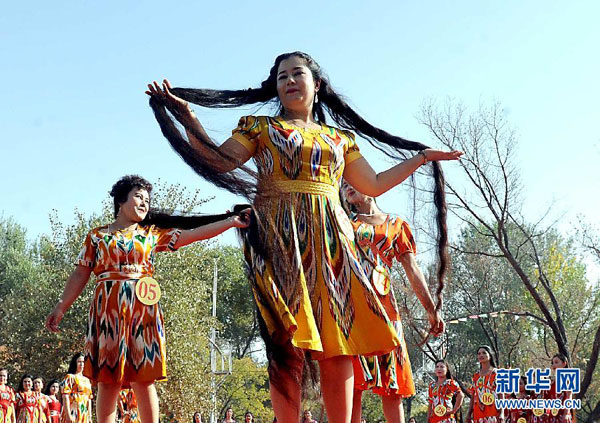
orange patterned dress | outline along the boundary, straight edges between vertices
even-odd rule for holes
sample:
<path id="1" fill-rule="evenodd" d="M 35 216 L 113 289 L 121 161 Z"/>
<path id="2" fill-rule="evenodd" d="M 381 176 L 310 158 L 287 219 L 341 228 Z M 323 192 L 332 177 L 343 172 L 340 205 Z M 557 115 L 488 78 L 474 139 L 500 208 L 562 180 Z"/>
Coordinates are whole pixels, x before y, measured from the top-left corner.
<path id="1" fill-rule="evenodd" d="M 456 419 L 454 413 L 447 417 L 446 418 L 445 413 L 452 410 L 454 406 L 452 402 L 453 397 L 460 391 L 460 387 L 456 381 L 452 379 L 446 379 L 442 385 L 438 386 L 436 380 L 429 385 L 428 394 L 428 400 L 430 405 L 431 413 L 428 422 L 431 423 L 455 423 Z"/>
<path id="2" fill-rule="evenodd" d="M 495 400 L 497 399 L 496 386 L 496 370 L 494 369 L 488 374 L 483 376 L 478 373 L 474 374 L 473 379 L 472 397 L 473 405 L 473 423 L 497 423 L 500 414 L 495 404 Z"/>
<path id="3" fill-rule="evenodd" d="M 85 349 L 85 363 L 84 374 L 95 382 L 118 383 L 127 388 L 131 382 L 150 382 L 166 379 L 166 353 L 163 314 L 159 303 L 148 306 L 138 300 L 135 293 L 135 285 L 140 278 L 154 275 L 155 252 L 172 251 L 181 231 L 177 229 L 161 229 L 152 225 L 146 227 L 138 226 L 132 231 L 108 231 L 106 226 L 93 229 L 87 236 L 83 247 L 77 260 L 78 265 L 90 267 L 96 276 L 96 290 L 90 306 Z"/>
<path id="4" fill-rule="evenodd" d="M 416 245 L 409 226 L 405 221 L 398 217 L 388 215 L 383 223 L 376 225 L 367 224 L 356 219 L 352 221 L 355 232 L 356 241 L 361 251 L 361 263 L 370 279 L 371 283 L 386 311 L 393 323 L 401 343 L 398 347 L 389 353 L 375 357 L 358 356 L 353 360 L 355 380 L 355 388 L 361 390 L 371 389 L 376 393 L 382 395 L 396 395 L 405 398 L 415 394 L 415 390 L 408 352 L 404 339 L 400 314 L 394 292 L 391 286 L 390 272 L 394 260 L 407 253 L 416 253 Z"/>
<path id="5" fill-rule="evenodd" d="M 39 423 L 39 417 L 40 413 L 37 395 L 32 391 L 27 392 L 18 392 L 16 395 L 16 415 L 17 413 L 16 422 L 19 423 Z"/>
<path id="6" fill-rule="evenodd" d="M 140 423 L 140 419 L 139 414 L 137 400 L 134 391 L 131 389 L 122 389 L 119 394 L 119 402 L 118 406 L 119 410 L 122 415 L 122 423 Z"/>
<path id="7" fill-rule="evenodd" d="M 293 346 L 311 351 L 314 359 L 324 359 L 336 356 L 381 353 L 389 352 L 399 344 L 396 332 L 360 264 L 355 247 L 352 227 L 340 203 L 339 193 L 340 183 L 346 165 L 362 157 L 352 133 L 324 125 L 317 129 L 294 127 L 279 117 L 247 116 L 242 118 L 231 136 L 252 154 L 258 171 L 259 189 L 254 205 L 260 220 L 271 223 L 273 227 L 263 234 L 263 241 L 278 250 L 272 257 L 265 257 L 256 253 L 247 241 L 244 246 L 245 257 L 251 271 L 251 283 L 255 301 L 272 339 L 280 345 L 290 341 Z M 280 195 L 272 196 L 265 195 L 270 186 L 276 188 Z"/>
<path id="8" fill-rule="evenodd" d="M 91 384 L 88 378 L 80 374 L 67 374 L 61 384 L 61 395 L 69 397 L 70 412 L 71 416 L 75 423 L 92 423 L 91 416 L 90 402 L 93 397 Z M 62 423 L 69 423 L 70 421 L 66 414 L 66 407 L 63 407 L 62 419 Z"/>
<path id="9" fill-rule="evenodd" d="M 0 388 L 0 423 L 12 423 L 14 418 L 16 418 L 15 414 L 15 405 L 16 401 L 15 394 L 12 388 L 6 385 L 2 385 Z"/>

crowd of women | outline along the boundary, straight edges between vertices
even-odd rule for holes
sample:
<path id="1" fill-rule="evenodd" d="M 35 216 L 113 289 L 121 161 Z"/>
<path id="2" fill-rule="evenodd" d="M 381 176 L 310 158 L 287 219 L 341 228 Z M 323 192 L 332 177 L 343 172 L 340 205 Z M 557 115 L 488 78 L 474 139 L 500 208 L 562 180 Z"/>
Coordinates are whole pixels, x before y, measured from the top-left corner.
<path id="1" fill-rule="evenodd" d="M 89 379 L 83 375 L 84 363 L 84 355 L 78 352 L 72 358 L 66 375 L 61 379 L 51 379 L 44 385 L 43 377 L 34 377 L 28 374 L 23 374 L 15 390 L 8 385 L 8 370 L 0 367 L 0 423 L 92 423 L 92 404 L 93 400 L 92 385 Z M 139 423 L 135 394 L 129 389 L 123 389 L 120 393 L 117 405 L 119 410 L 118 421 L 124 423 Z"/>
<path id="2" fill-rule="evenodd" d="M 361 392 L 369 388 L 381 394 L 384 414 L 390 423 L 404 422 L 402 399 L 415 393 L 397 300 L 391 288 L 390 270 L 394 260 L 400 262 L 414 291 L 428 315 L 429 335 L 438 336 L 446 329 L 441 313 L 444 278 L 448 264 L 444 178 L 440 162 L 459 159 L 463 152 L 436 150 L 391 134 L 367 122 L 337 93 L 316 61 L 303 52 L 278 55 L 266 79 L 258 87 L 244 90 L 174 89 L 167 80 L 147 85 L 151 106 L 164 136 L 186 163 L 203 178 L 248 200 L 251 205 L 237 206 L 230 212 L 214 216 L 178 216 L 151 208 L 152 184 L 138 176 L 125 176 L 113 185 L 114 221 L 90 231 L 60 300 L 47 318 L 46 327 L 56 332 L 64 315 L 94 273 L 96 286 L 90 309 L 82 371 L 98 386 L 97 410 L 98 423 L 114 423 L 120 389 L 131 386 L 137 397 L 140 417 L 143 423 L 158 423 L 159 410 L 154 382 L 167 377 L 164 325 L 158 282 L 153 279 L 156 252 L 175 250 L 196 241 L 211 238 L 234 226 L 239 230 L 262 335 L 267 351 L 272 406 L 279 423 L 297 423 L 300 413 L 303 380 L 317 377 L 314 360 L 318 360 L 321 392 L 330 423 L 359 423 Z M 381 212 L 374 198 L 397 186 L 425 164 L 434 180 L 433 196 L 436 212 L 438 265 L 436 293 L 432 296 L 416 260 L 416 245 L 408 223 L 399 217 Z M 220 108 L 269 103 L 280 106 L 276 116 L 244 116 L 223 145 L 212 142 L 189 104 Z M 377 174 L 361 153 L 354 135 L 361 137 L 400 163 Z M 448 395 L 455 388 L 451 383 L 432 386 L 432 396 Z M 476 402 L 470 415 L 479 423 L 495 423 L 480 413 L 482 405 Z M 476 386 L 492 379 L 483 367 Z M 454 408 L 447 405 L 441 420 L 450 419 Z M 253 157 L 256 170 L 243 165 Z"/>

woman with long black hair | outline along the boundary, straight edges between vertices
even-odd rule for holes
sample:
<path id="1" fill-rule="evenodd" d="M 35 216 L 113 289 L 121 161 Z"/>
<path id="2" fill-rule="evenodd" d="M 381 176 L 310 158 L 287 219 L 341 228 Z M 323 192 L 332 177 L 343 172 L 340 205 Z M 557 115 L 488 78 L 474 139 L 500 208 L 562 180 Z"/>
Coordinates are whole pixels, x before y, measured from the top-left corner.
<path id="1" fill-rule="evenodd" d="M 61 382 L 61 391 L 63 402 L 63 406 L 61 418 L 61 423 L 92 423 L 92 401 L 93 397 L 92 386 L 90 379 L 84 375 L 85 359 L 82 353 L 78 352 L 71 358 L 67 372 L 67 374 Z"/>
<path id="2" fill-rule="evenodd" d="M 233 227 L 246 227 L 249 210 L 214 216 L 174 216 L 152 210 L 150 206 L 151 183 L 136 175 L 130 175 L 122 178 L 114 184 L 110 193 L 114 204 L 114 223 L 90 230 L 77 260 L 77 266 L 67 281 L 61 299 L 47 318 L 46 325 L 51 331 L 57 331 L 64 314 L 81 293 L 93 272 L 96 277 L 96 288 L 90 308 L 86 341 L 84 374 L 98 384 L 97 413 L 99 423 L 114 423 L 117 399 L 121 388 L 131 386 L 136 394 L 141 422 L 146 423 L 158 423 L 158 399 L 154 381 L 166 379 L 166 353 L 163 314 L 159 303 L 160 293 L 157 283 L 153 278 L 156 252 L 173 251 L 191 243 L 213 237 Z"/>
<path id="3" fill-rule="evenodd" d="M 438 379 L 430 383 L 428 393 L 428 423 L 456 423 L 456 414 L 461 407 L 464 395 L 458 384 L 453 378 L 448 363 L 444 360 L 437 360 L 435 364 L 435 376 Z"/>
<path id="4" fill-rule="evenodd" d="M 422 144 L 401 139 L 373 126 L 358 115 L 333 89 L 318 64 L 307 53 L 295 52 L 277 56 L 268 78 L 257 88 L 229 91 L 171 88 L 169 82 L 149 84 L 147 94 L 162 131 L 174 149 L 199 175 L 221 187 L 245 196 L 254 202 L 256 221 L 244 235 L 246 259 L 269 361 L 271 398 L 276 416 L 283 423 L 297 423 L 300 411 L 302 370 L 307 351 L 320 363 L 321 389 L 329 418 L 333 423 L 349 423 L 351 414 L 353 383 L 352 356 L 385 353 L 400 345 L 394 329 L 360 265 L 353 242 L 352 228 L 339 202 L 339 189 L 342 176 L 360 191 L 371 196 L 377 196 L 399 184 L 425 163 L 432 162 L 436 184 L 435 199 L 438 209 L 440 266 L 437 311 L 441 303 L 441 290 L 447 265 L 444 184 L 439 160 L 456 160 L 463 153 L 432 150 Z M 219 147 L 210 139 L 190 108 L 189 102 L 208 107 L 223 108 L 271 102 L 281 105 L 277 116 L 244 116 L 231 136 Z M 406 157 L 405 149 L 421 153 L 377 175 L 361 154 L 352 131 L 365 138 L 393 158 Z M 443 332 L 443 321 L 437 312 L 430 323 L 434 334 Z M 241 165 L 253 157 L 259 173 Z M 167 110 L 185 127 L 187 137 L 180 132 Z M 337 127 L 327 125 L 326 113 L 332 118 Z"/>
<path id="5" fill-rule="evenodd" d="M 478 372 L 474 374 L 472 380 L 473 382 L 472 395 L 466 419 L 467 423 L 504 423 L 504 410 L 496 408 L 496 400 L 500 394 L 496 393 L 496 384 L 497 366 L 494 353 L 490 347 L 485 345 L 479 347 L 477 351 L 477 359 L 479 364 L 479 368 Z"/>

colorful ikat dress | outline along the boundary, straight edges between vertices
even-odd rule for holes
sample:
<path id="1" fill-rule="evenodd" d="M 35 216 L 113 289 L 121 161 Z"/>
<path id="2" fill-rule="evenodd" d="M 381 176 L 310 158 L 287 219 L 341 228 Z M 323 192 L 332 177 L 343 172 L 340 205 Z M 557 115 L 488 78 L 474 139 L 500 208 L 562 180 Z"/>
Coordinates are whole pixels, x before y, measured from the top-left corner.
<path id="1" fill-rule="evenodd" d="M 416 246 L 409 225 L 399 217 L 393 217 L 388 215 L 383 223 L 377 225 L 373 225 L 354 219 L 352 223 L 355 231 L 356 242 L 361 251 L 361 263 L 371 283 L 394 326 L 401 344 L 389 353 L 375 357 L 359 356 L 353 360 L 356 389 L 365 390 L 371 389 L 381 395 L 396 395 L 405 398 L 415 394 L 415 390 L 408 352 L 404 339 L 400 314 L 390 279 L 391 267 L 394 259 L 398 260 L 405 253 L 416 253 Z"/>
<path id="2" fill-rule="evenodd" d="M 446 379 L 439 387 L 436 381 L 430 383 L 428 391 L 428 400 L 430 405 L 431 411 L 428 421 L 430 423 L 455 423 L 456 419 L 454 413 L 446 417 L 446 413 L 450 411 L 454 408 L 452 401 L 453 397 L 460 391 L 460 387 L 456 381 L 452 379 Z"/>
<path id="3" fill-rule="evenodd" d="M 472 419 L 473 417 L 473 423 L 498 423 L 499 412 L 495 405 L 495 401 L 497 397 L 496 388 L 496 368 L 486 375 L 480 375 L 479 372 L 473 375 L 473 384 L 472 401 L 474 401 Z"/>
<path id="4" fill-rule="evenodd" d="M 27 392 L 18 392 L 16 395 L 16 423 L 39 423 L 39 419 L 40 413 L 38 401 L 36 393 L 32 391 Z"/>
<path id="5" fill-rule="evenodd" d="M 16 399 L 13 389 L 5 384 L 5 385 L 0 386 L 0 423 L 12 423 L 14 418 Z"/>
<path id="6" fill-rule="evenodd" d="M 352 227 L 340 203 L 339 196 L 340 181 L 346 165 L 362 157 L 352 133 L 324 125 L 319 129 L 298 128 L 290 125 L 280 118 L 244 116 L 231 136 L 252 153 L 259 175 L 258 194 L 254 204 L 260 220 L 271 223 L 276 229 L 262 234 L 267 244 L 278 250 L 276 255 L 264 260 L 245 242 L 245 256 L 253 275 L 251 283 L 256 302 L 270 335 L 275 342 L 284 344 L 289 341 L 296 347 L 313 351 L 313 358 L 320 359 L 343 355 L 388 353 L 400 343 L 393 326 L 361 266 L 356 252 Z M 262 195 L 274 187 L 279 191 L 279 195 Z"/>
<path id="7" fill-rule="evenodd" d="M 69 397 L 70 412 L 72 420 L 76 423 L 92 423 L 91 414 L 90 403 L 93 396 L 91 384 L 90 380 L 86 377 L 80 374 L 67 374 L 61 383 L 61 395 Z M 63 423 L 70 423 L 70 420 L 66 414 L 66 407 L 63 407 L 63 411 L 61 421 Z"/>
<path id="8" fill-rule="evenodd" d="M 137 400 L 134 391 L 131 389 L 122 389 L 119 394 L 119 409 L 122 414 L 122 423 L 140 423 L 141 421 L 139 416 Z"/>
<path id="9" fill-rule="evenodd" d="M 124 387 L 129 387 L 130 382 L 150 382 L 166 379 L 166 356 L 163 314 L 159 303 L 152 305 L 145 305 L 136 298 L 135 285 L 140 278 L 154 275 L 155 252 L 172 251 L 181 233 L 180 229 L 161 229 L 152 225 L 147 227 L 138 226 L 132 231 L 108 231 L 106 226 L 94 229 L 88 234 L 77 261 L 78 265 L 90 267 L 96 276 L 96 287 L 90 308 L 85 349 L 85 363 L 84 374 L 95 382 L 119 383 Z"/>

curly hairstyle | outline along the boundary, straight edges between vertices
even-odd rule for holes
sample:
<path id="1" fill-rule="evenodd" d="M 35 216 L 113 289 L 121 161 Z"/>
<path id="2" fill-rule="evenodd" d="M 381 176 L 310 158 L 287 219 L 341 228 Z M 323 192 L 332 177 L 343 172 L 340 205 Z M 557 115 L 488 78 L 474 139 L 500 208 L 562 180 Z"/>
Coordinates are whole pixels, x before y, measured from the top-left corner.
<path id="1" fill-rule="evenodd" d="M 214 215 L 190 215 L 186 216 L 174 214 L 151 208 L 144 219 L 139 224 L 143 226 L 148 225 L 154 225 L 161 228 L 170 228 L 191 229 L 211 223 L 226 219 L 231 216 L 238 215 L 241 210 L 250 207 L 249 205 L 235 205 L 232 212 Z M 151 183 L 139 175 L 126 175 L 119 179 L 113 186 L 109 194 L 113 197 L 114 213 L 114 217 L 117 218 L 121 204 L 126 202 L 131 191 L 135 189 L 145 189 L 151 197 L 153 187 Z"/>

